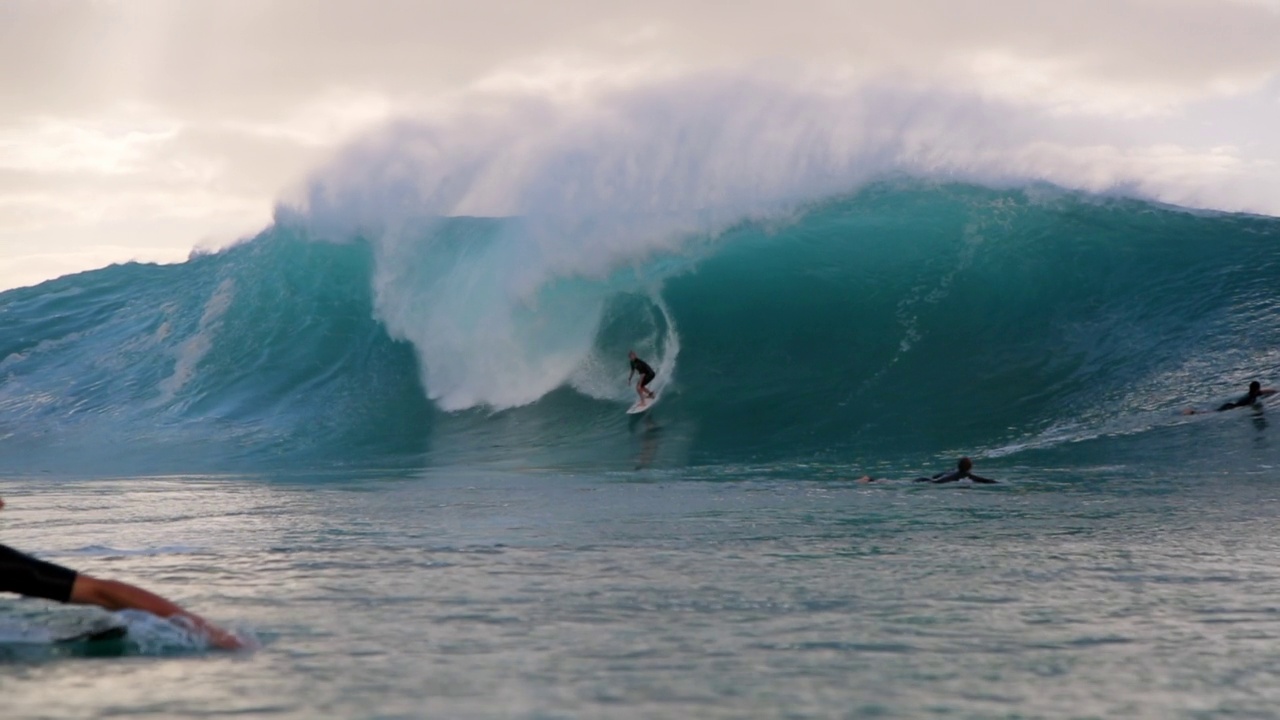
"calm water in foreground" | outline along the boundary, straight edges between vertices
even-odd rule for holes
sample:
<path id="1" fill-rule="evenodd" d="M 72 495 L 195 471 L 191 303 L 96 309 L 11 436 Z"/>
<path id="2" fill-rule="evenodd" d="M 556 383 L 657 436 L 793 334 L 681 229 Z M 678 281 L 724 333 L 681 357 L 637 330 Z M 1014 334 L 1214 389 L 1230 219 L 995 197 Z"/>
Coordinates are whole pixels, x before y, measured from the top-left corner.
<path id="1" fill-rule="evenodd" d="M 990 473 L 1012 481 L 996 488 L 856 484 L 835 468 L 779 467 L 601 474 L 457 471 L 337 477 L 186 477 L 95 480 L 6 479 L 3 542 L 98 575 L 135 581 L 258 638 L 263 647 L 249 654 L 211 653 L 169 638 L 144 618 L 130 618 L 132 639 L 124 653 L 103 658 L 14 639 L 93 622 L 98 611 L 6 598 L 0 604 L 0 690 L 4 719 L 140 717 L 423 718 L 893 717 L 1262 718 L 1280 716 L 1280 539 L 1275 531 L 1274 468 L 1216 477 L 1141 477 L 1116 466 L 1063 470 L 1004 466 Z"/>

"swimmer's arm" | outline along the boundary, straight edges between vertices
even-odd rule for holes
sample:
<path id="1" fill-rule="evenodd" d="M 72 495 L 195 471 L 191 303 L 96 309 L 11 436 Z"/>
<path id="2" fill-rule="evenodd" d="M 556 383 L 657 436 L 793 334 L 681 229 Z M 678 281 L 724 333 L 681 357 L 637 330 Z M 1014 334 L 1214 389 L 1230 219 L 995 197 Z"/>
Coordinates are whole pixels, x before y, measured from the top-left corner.
<path id="1" fill-rule="evenodd" d="M 163 618 L 181 618 L 206 636 L 215 647 L 226 649 L 240 649 L 246 645 L 240 638 L 197 615 L 186 610 L 165 598 L 133 585 L 117 581 L 100 579 L 77 573 L 69 599 L 70 603 L 95 605 L 110 611 L 129 609 L 141 610 Z"/>
<path id="2" fill-rule="evenodd" d="M 1274 388 L 1267 388 L 1261 390 L 1259 394 L 1260 398 L 1261 397 L 1269 396 L 1275 394 L 1279 391 Z"/>
<path id="3" fill-rule="evenodd" d="M 970 474 L 969 477 L 970 480 L 976 483 L 985 484 L 999 484 L 998 481 L 993 480 Z"/>
<path id="4" fill-rule="evenodd" d="M 68 602 L 79 604 L 93 604 L 112 611 L 124 609 L 139 609 L 161 617 L 180 617 L 186 619 L 196 628 L 206 634 L 212 644 L 223 649 L 236 649 L 244 647 L 245 643 L 239 637 L 180 607 L 168 600 L 143 589 L 117 581 L 103 580 L 77 573 Z M 0 510 L 5 506 L 0 497 Z"/>

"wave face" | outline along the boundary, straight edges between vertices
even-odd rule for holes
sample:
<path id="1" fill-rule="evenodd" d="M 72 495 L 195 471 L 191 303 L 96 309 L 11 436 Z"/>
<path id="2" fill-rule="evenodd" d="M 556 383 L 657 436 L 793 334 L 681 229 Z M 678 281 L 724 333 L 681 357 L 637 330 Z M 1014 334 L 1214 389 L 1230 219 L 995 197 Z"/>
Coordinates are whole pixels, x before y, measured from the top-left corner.
<path id="1" fill-rule="evenodd" d="M 1038 186 L 1007 188 L 901 182 L 877 184 L 767 220 L 744 217 L 718 232 L 675 235 L 639 254 L 590 257 L 590 246 L 550 243 L 529 232 L 529 218 L 421 218 L 380 235 L 322 233 L 287 215 L 250 242 L 173 266 L 118 265 L 0 294 L 0 467 L 9 472 L 117 473 L 233 471 L 265 468 L 500 463 L 528 466 L 675 466 L 769 462 L 901 462 L 962 452 L 990 456 L 1035 452 L 1083 452 L 1104 442 L 1160 457 L 1179 447 L 1180 408 L 1234 398 L 1252 378 L 1274 383 L 1280 373 L 1280 219 L 1193 212 L 1132 200 L 1098 197 Z M 658 368 L 663 400 L 648 416 L 625 417 L 629 347 Z"/>

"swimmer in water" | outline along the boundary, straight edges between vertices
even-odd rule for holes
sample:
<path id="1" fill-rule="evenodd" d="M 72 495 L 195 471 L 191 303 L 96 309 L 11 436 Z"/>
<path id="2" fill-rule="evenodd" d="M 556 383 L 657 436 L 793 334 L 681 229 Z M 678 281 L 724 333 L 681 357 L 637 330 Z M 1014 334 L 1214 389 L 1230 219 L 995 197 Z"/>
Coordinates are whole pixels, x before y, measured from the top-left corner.
<path id="1" fill-rule="evenodd" d="M 184 609 L 169 600 L 141 588 L 119 581 L 95 578 L 68 568 L 34 558 L 10 547 L 0 544 L 0 592 L 9 592 L 29 597 L 43 598 L 62 603 L 97 605 L 109 611 L 132 609 L 144 611 L 160 617 L 180 619 L 204 635 L 214 647 L 225 649 L 239 649 L 245 647 L 245 642 L 235 635 Z M 5 506 L 0 498 L 0 509 Z"/>
<path id="2" fill-rule="evenodd" d="M 1254 381 L 1249 385 L 1247 394 L 1234 401 L 1225 403 L 1214 410 L 1220 412 L 1237 408 L 1254 406 L 1260 398 L 1269 396 L 1274 394 L 1278 391 L 1273 388 L 1262 388 L 1260 382 Z M 1199 414 L 1207 411 L 1188 409 L 1182 412 L 1186 415 Z"/>
<path id="3" fill-rule="evenodd" d="M 958 462 L 956 471 L 935 474 L 931 477 L 919 477 L 914 482 L 930 482 L 936 484 L 955 482 L 964 479 L 968 479 L 975 483 L 986 484 L 998 484 L 997 481 L 971 474 L 972 462 L 968 457 L 961 457 Z"/>

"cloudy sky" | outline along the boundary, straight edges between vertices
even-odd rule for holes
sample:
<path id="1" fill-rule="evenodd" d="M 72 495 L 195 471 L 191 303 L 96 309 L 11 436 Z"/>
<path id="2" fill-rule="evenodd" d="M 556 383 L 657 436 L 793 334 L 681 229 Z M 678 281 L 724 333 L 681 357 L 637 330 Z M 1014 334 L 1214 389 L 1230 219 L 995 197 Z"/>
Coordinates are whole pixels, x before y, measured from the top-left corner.
<path id="1" fill-rule="evenodd" d="M 571 107 L 628 88 L 658 88 L 709 73 L 787 78 L 834 90 L 874 82 L 944 89 L 1021 115 L 1022 158 L 1039 157 L 1030 118 L 1052 124 L 1058 164 L 1071 157 L 1071 171 L 1046 172 L 1046 178 L 1093 189 L 1098 183 L 1136 181 L 1159 200 L 1280 216 L 1280 0 L 644 0 L 544 0 L 538 3 L 489 0 L 0 0 L 0 290 L 121 261 L 181 261 L 195 248 L 216 249 L 269 225 L 274 207 L 341 150 L 394 120 L 438 117 L 500 98 L 529 96 Z"/>

